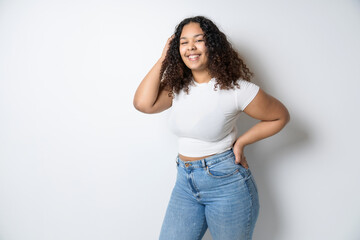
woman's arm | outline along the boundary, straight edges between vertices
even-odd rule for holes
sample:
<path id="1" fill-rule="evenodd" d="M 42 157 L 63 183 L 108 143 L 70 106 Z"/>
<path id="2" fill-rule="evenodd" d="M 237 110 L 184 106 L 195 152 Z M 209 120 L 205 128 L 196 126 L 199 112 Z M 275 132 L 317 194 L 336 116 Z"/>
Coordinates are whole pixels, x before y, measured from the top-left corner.
<path id="1" fill-rule="evenodd" d="M 161 78 L 160 73 L 162 63 L 165 58 L 172 36 L 167 42 L 160 59 L 156 63 L 144 78 L 138 87 L 136 91 L 134 96 L 133 103 L 134 107 L 138 110 L 145 113 L 157 113 L 165 110 L 171 107 L 172 103 L 172 98 L 168 96 L 169 91 L 164 89 L 160 89 L 160 82 Z"/>
<path id="2" fill-rule="evenodd" d="M 256 96 L 248 106 L 243 111 L 251 117 L 252 117 L 261 121 L 252 127 L 238 138 L 234 144 L 233 148 L 236 160 L 235 159 L 236 163 L 240 163 L 242 165 L 246 168 L 248 168 L 246 160 L 243 154 L 243 150 L 245 146 L 260 140 L 271 136 L 277 133 L 289 122 L 290 118 L 289 112 L 286 108 L 280 101 L 264 92 L 261 88 Z"/>

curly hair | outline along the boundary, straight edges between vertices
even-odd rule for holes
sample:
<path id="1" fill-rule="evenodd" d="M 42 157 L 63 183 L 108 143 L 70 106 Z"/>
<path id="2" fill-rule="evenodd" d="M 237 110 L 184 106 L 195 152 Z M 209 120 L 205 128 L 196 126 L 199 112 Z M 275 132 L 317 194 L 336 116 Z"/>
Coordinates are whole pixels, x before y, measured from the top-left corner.
<path id="1" fill-rule="evenodd" d="M 169 48 L 160 70 L 161 82 L 161 87 L 169 90 L 169 96 L 173 96 L 174 91 L 177 95 L 183 88 L 188 95 L 189 93 L 189 86 L 192 81 L 192 72 L 184 63 L 180 55 L 179 49 L 180 41 L 180 37 L 184 26 L 192 22 L 199 24 L 204 33 L 205 46 L 207 47 L 208 53 L 208 69 L 211 76 L 217 80 L 214 89 L 215 91 L 219 84 L 221 89 L 234 89 L 234 85 L 238 88 L 240 87 L 236 80 L 241 78 L 249 82 L 253 74 L 245 64 L 236 51 L 232 47 L 225 34 L 219 30 L 217 26 L 210 20 L 202 16 L 195 16 L 197 17 L 186 18 L 177 25 L 175 29 L 174 37 L 169 44 Z"/>

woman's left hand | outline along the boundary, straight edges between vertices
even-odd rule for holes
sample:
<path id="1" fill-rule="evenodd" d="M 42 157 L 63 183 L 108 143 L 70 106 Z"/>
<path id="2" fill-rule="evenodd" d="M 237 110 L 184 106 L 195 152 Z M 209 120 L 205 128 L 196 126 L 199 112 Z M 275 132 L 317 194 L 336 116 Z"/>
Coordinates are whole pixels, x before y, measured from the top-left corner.
<path id="1" fill-rule="evenodd" d="M 236 142 L 235 143 L 233 146 L 233 150 L 235 157 L 235 163 L 237 164 L 241 164 L 244 168 L 248 169 L 249 168 L 248 164 L 244 155 L 244 146 L 242 146 Z"/>

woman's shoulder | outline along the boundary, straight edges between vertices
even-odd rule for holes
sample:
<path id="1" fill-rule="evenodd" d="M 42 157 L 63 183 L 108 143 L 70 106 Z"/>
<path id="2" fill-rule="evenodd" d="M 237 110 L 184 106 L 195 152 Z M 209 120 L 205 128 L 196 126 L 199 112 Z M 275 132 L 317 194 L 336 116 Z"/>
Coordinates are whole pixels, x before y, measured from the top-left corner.
<path id="1" fill-rule="evenodd" d="M 258 85 L 254 83 L 248 80 L 247 80 L 240 78 L 237 80 L 235 81 L 240 85 L 248 86 L 251 85 Z"/>
<path id="2" fill-rule="evenodd" d="M 256 89 L 261 88 L 258 85 L 250 81 L 240 78 L 231 84 L 229 91 L 230 90 L 231 90 L 235 92 L 239 92 L 246 91 L 250 89 Z"/>

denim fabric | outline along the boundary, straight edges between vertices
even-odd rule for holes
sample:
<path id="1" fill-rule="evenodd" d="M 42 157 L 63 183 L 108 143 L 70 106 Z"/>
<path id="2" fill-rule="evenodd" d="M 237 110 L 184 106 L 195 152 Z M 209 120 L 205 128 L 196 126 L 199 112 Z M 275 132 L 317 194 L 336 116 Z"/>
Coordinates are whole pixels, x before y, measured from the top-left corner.
<path id="1" fill-rule="evenodd" d="M 172 191 L 170 199 L 162 225 L 159 240 L 201 240 L 208 227 L 213 240 L 246 240 L 251 239 L 259 211 L 259 202 L 256 184 L 252 175 L 250 169 L 246 169 L 239 164 L 235 164 L 235 157 L 232 149 L 197 161 L 183 161 L 177 155 L 176 159 L 177 175 L 175 186 Z"/>

